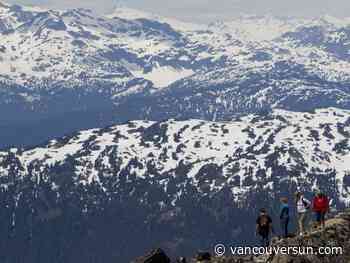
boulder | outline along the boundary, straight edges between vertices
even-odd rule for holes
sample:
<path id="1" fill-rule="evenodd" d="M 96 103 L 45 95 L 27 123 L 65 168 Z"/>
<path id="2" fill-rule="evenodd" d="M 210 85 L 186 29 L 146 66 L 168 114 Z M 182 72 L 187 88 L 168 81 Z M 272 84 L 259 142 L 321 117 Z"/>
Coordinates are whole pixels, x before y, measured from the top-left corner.
<path id="1" fill-rule="evenodd" d="M 145 256 L 139 258 L 134 261 L 131 262 L 133 263 L 170 263 L 170 259 L 165 253 L 162 249 L 158 248 L 153 250 L 148 254 Z"/>

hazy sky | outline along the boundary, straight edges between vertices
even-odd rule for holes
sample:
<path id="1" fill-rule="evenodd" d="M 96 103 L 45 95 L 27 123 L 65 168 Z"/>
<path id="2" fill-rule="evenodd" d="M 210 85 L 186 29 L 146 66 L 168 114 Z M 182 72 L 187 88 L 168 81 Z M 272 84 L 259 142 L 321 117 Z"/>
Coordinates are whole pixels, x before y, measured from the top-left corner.
<path id="1" fill-rule="evenodd" d="M 208 20 L 224 19 L 244 13 L 251 14 L 265 14 L 301 16 L 320 16 L 326 14 L 341 17 L 350 16 L 350 0 L 174 0 L 126 0 L 122 1 L 114 0 L 8 0 L 5 2 L 47 6 L 51 8 L 59 8 L 64 9 L 74 7 L 86 7 L 94 9 L 100 12 L 110 12 L 118 2 L 127 7 L 142 9 L 163 15 L 177 17 L 187 20 L 207 21 Z"/>

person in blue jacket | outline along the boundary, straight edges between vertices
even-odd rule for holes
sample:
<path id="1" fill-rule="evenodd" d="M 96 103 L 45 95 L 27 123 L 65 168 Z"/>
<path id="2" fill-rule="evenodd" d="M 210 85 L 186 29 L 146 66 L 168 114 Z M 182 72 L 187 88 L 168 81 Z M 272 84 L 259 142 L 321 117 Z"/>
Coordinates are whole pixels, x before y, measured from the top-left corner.
<path id="1" fill-rule="evenodd" d="M 281 233 L 284 238 L 288 237 L 288 226 L 290 217 L 289 215 L 289 211 L 288 198 L 284 197 L 283 196 L 280 200 L 281 204 L 280 209 L 280 213 L 279 217 L 280 219 Z"/>

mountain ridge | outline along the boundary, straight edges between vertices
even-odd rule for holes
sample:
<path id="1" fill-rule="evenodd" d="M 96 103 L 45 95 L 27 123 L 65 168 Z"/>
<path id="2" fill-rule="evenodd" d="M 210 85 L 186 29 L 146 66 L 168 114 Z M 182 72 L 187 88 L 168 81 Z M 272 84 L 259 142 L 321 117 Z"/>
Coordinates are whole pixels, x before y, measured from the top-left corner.
<path id="1" fill-rule="evenodd" d="M 350 197 L 349 161 L 350 153 L 350 110 L 327 108 L 308 112 L 295 112 L 279 110 L 241 117 L 228 122 L 197 120 L 133 121 L 100 129 L 86 130 L 52 140 L 36 147 L 12 148 L 0 151 L 0 196 L 4 203 L 0 210 L 2 232 L 4 237 L 0 243 L 0 257 L 7 259 L 27 260 L 25 262 L 69 262 L 86 261 L 94 259 L 106 262 L 127 262 L 155 246 L 163 248 L 172 255 L 191 255 L 199 248 L 208 248 L 219 242 L 235 245 L 252 245 L 256 241 L 252 229 L 256 212 L 262 207 L 268 208 L 275 221 L 279 219 L 277 202 L 280 196 L 292 196 L 297 190 L 303 191 L 309 200 L 315 188 L 320 188 L 332 201 L 332 208 L 341 211 L 349 205 Z M 18 249 L 28 252 L 18 254 Z"/>
<path id="2" fill-rule="evenodd" d="M 82 180 L 76 183 L 86 184 L 97 183 L 108 174 L 119 177 L 123 170 L 132 169 L 134 175 L 144 179 L 148 177 L 151 170 L 156 174 L 161 175 L 171 174 L 181 166 L 187 167 L 188 179 L 192 180 L 200 174 L 200 170 L 211 169 L 217 170 L 217 175 L 222 178 L 222 186 L 233 183 L 230 171 L 235 170 L 241 182 L 235 189 L 240 192 L 245 181 L 256 182 L 261 181 L 254 177 L 263 172 L 269 179 L 274 165 L 286 167 L 288 174 L 300 168 L 299 172 L 308 174 L 318 170 L 321 174 L 336 171 L 339 187 L 338 192 L 344 194 L 344 201 L 348 199 L 342 184 L 348 170 L 346 164 L 350 132 L 350 111 L 330 108 L 316 111 L 313 113 L 301 113 L 276 110 L 265 115 L 252 115 L 229 122 L 211 122 L 200 120 L 177 121 L 173 120 L 160 122 L 148 121 L 130 121 L 123 125 L 112 126 L 102 129 L 95 129 L 83 131 L 70 136 L 49 141 L 46 145 L 27 149 L 12 149 L 7 153 L 2 150 L 0 162 L 3 166 L 11 159 L 17 162 L 19 172 L 17 176 L 30 174 L 30 167 L 39 165 L 41 173 L 46 170 L 45 174 L 49 176 L 51 168 L 62 165 L 71 158 L 77 158 L 77 166 L 73 172 Z M 212 186 L 208 189 L 215 192 L 219 191 L 223 188 L 214 181 L 218 178 L 213 177 Z M 109 157 L 114 152 L 118 157 L 118 169 Z M 6 169 L 1 172 L 6 176 Z M 194 185 L 199 184 L 196 178 Z M 199 191 L 201 186 L 197 185 Z M 152 164 L 154 168 L 148 166 Z"/>
<path id="3" fill-rule="evenodd" d="M 108 105 L 109 119 L 120 120 L 124 108 L 136 104 L 141 109 L 125 119 L 157 119 L 158 105 L 165 107 L 159 100 L 170 101 L 177 92 L 185 93 L 185 97 L 177 101 L 182 118 L 198 118 L 195 112 L 197 102 L 203 112 L 216 111 L 227 121 L 232 116 L 254 113 L 274 106 L 292 110 L 304 108 L 288 100 L 292 97 L 311 105 L 311 109 L 329 107 L 349 108 L 349 98 L 350 66 L 348 41 L 350 37 L 349 25 L 346 19 L 340 21 L 329 18 L 316 20 L 280 19 L 269 17 L 244 17 L 231 22 L 220 22 L 198 28 L 188 24 L 183 27 L 176 21 L 158 16 L 141 14 L 129 15 L 135 11 L 127 9 L 120 9 L 120 17 L 116 14 L 109 16 L 99 15 L 90 10 L 78 9 L 64 11 L 31 9 L 17 4 L 1 8 L 0 19 L 2 26 L 0 46 L 0 94 L 2 101 L 0 108 L 3 112 L 13 110 L 17 116 L 30 116 L 36 120 L 68 112 L 100 109 Z M 232 96 L 237 97 L 244 93 L 250 110 L 237 100 L 238 108 L 232 111 L 214 102 L 216 98 L 224 104 L 229 104 Z M 269 103 L 255 100 L 265 89 L 274 101 L 283 94 L 283 104 Z M 171 110 L 164 108 L 165 118 L 175 117 Z M 267 40 L 260 41 L 258 34 L 274 36 Z M 210 120 L 214 119 L 212 114 L 202 116 Z M 237 87 L 236 83 L 243 83 L 247 87 Z M 91 97 L 96 98 L 96 103 L 91 103 Z M 90 127 L 97 126 L 96 122 L 92 122 Z M 333 87 L 326 88 L 333 81 Z M 228 94 L 228 100 L 221 94 Z M 287 25 L 281 29 L 281 23 Z M 283 75 L 285 82 L 280 82 Z M 61 103 L 68 100 L 72 103 Z M 299 88 L 304 91 L 295 92 Z M 336 95 L 328 96 L 331 92 Z"/>

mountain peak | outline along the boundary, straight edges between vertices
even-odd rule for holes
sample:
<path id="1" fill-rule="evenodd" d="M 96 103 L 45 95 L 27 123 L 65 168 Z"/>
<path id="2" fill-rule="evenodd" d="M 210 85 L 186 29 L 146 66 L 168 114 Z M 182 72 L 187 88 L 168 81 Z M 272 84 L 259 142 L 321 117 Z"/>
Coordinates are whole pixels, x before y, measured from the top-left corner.
<path id="1" fill-rule="evenodd" d="M 111 14 L 105 15 L 109 18 L 113 18 L 118 17 L 118 18 L 130 20 L 135 19 L 142 19 L 142 18 L 155 20 L 160 18 L 160 16 L 150 13 L 141 10 L 125 7 L 117 7 Z"/>
<path id="2" fill-rule="evenodd" d="M 175 18 L 169 17 L 165 17 L 158 14 L 153 13 L 141 10 L 131 8 L 127 7 L 117 7 L 111 14 L 107 14 L 106 17 L 111 19 L 116 18 L 124 19 L 127 20 L 131 20 L 144 19 L 157 21 L 162 23 L 166 23 L 170 25 L 174 28 L 181 31 L 185 31 L 198 30 L 203 29 L 205 26 L 187 22 L 182 21 Z"/>

